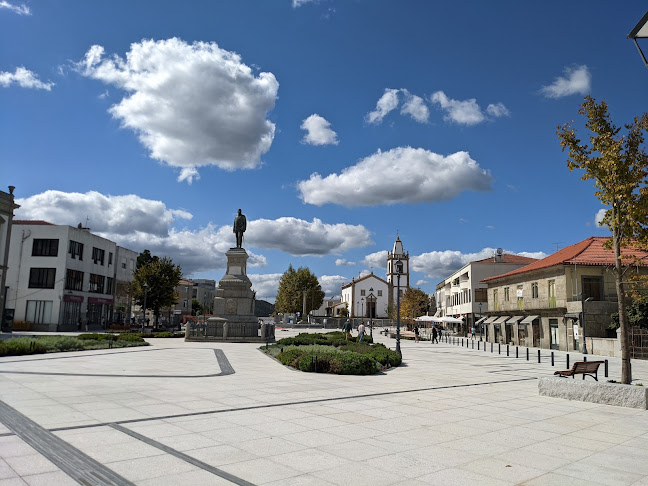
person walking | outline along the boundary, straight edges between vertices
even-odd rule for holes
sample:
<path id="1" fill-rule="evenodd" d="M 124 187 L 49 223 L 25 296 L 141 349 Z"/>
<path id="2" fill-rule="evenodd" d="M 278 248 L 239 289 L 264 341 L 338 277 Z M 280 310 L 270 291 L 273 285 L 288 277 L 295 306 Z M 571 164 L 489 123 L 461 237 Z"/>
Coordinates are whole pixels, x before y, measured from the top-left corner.
<path id="1" fill-rule="evenodd" d="M 352 326 L 348 318 L 344 323 L 343 328 L 344 333 L 345 331 L 346 341 L 348 341 L 351 335 Z"/>
<path id="2" fill-rule="evenodd" d="M 359 342 L 363 342 L 365 333 L 365 327 L 363 322 L 361 322 L 357 329 L 358 330 Z"/>
<path id="3" fill-rule="evenodd" d="M 415 336 L 415 342 L 418 343 L 419 341 L 419 330 L 418 326 L 415 326 L 414 330 Z"/>
<path id="4" fill-rule="evenodd" d="M 438 343 L 438 335 L 436 327 L 433 327 L 432 330 L 432 342 L 435 343 L 435 342 Z"/>

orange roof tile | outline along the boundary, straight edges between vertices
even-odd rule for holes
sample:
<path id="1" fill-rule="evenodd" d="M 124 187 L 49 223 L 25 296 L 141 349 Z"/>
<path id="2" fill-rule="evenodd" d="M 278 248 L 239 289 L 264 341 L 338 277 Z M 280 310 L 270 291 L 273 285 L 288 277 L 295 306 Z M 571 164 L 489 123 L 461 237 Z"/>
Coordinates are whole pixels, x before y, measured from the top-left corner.
<path id="1" fill-rule="evenodd" d="M 483 279 L 482 281 L 489 281 L 509 276 L 521 274 L 554 266 L 571 264 L 574 265 L 614 265 L 614 253 L 613 249 L 607 249 L 603 246 L 609 239 L 609 237 L 590 237 L 578 243 L 568 246 L 545 258 L 520 268 L 504 274 Z M 641 258 L 640 266 L 648 266 L 648 252 L 632 248 L 622 248 L 622 256 L 625 258 Z M 636 265 L 633 259 L 631 265 Z"/>

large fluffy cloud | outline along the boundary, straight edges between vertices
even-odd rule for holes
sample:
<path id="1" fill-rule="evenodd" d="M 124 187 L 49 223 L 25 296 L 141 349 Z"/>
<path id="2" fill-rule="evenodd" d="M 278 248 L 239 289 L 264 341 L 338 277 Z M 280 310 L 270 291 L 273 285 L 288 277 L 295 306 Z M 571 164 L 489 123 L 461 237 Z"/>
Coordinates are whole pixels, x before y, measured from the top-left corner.
<path id="1" fill-rule="evenodd" d="M 274 273 L 272 274 L 248 274 L 248 276 L 252 282 L 252 287 L 256 294 L 256 299 L 274 302 L 277 294 L 280 278 L 281 280 L 282 274 L 280 273 Z"/>
<path id="2" fill-rule="evenodd" d="M 76 226 L 80 222 L 89 226 L 94 233 L 114 241 L 124 247 L 137 251 L 148 249 L 154 254 L 168 256 L 181 265 L 185 273 L 203 272 L 226 267 L 225 253 L 235 242 L 230 224 L 219 226 L 210 223 L 199 229 L 176 228 L 177 220 L 188 220 L 192 218 L 191 213 L 183 209 L 169 209 L 163 202 L 144 199 L 136 195 L 116 196 L 104 195 L 96 192 L 80 193 L 66 193 L 58 191 L 47 191 L 41 194 L 16 200 L 21 207 L 16 211 L 16 219 L 28 219 L 43 220 L 58 224 Z M 294 255 L 322 255 L 341 252 L 354 248 L 372 244 L 368 230 L 363 225 L 326 224 L 316 218 L 312 222 L 286 217 L 275 220 L 262 219 L 249 221 L 245 239 L 245 247 L 256 249 L 276 249 Z M 250 257 L 248 265 L 252 267 L 266 265 L 266 257 L 248 250 Z"/>
<path id="3" fill-rule="evenodd" d="M 361 263 L 366 266 L 372 268 L 380 268 L 387 269 L 387 264 L 388 250 L 382 250 L 365 256 Z"/>
<path id="4" fill-rule="evenodd" d="M 273 109 L 277 97 L 278 83 L 273 74 L 262 72 L 255 76 L 251 68 L 244 64 L 238 54 L 221 49 L 216 43 L 196 42 L 189 44 L 175 37 L 167 40 L 145 40 L 133 44 L 124 59 L 118 56 L 104 57 L 104 47 L 97 45 L 90 48 L 82 61 L 76 64 L 76 69 L 84 75 L 117 87 L 126 92 L 125 98 L 110 108 L 110 113 L 121 121 L 123 126 L 136 132 L 140 140 L 150 151 L 151 157 L 181 169 L 179 180 L 191 181 L 197 174 L 196 167 L 214 165 L 229 170 L 257 167 L 261 162 L 261 156 L 269 150 L 275 133 L 275 125 L 266 118 L 268 112 Z"/>
<path id="5" fill-rule="evenodd" d="M 26 4 L 15 5 L 5 0 L 0 0 L 0 9 L 4 8 L 9 10 L 19 15 L 31 15 L 31 12 L 28 6 L 24 5 Z"/>
<path id="6" fill-rule="evenodd" d="M 278 249 L 293 255 L 308 256 L 315 256 L 342 252 L 348 249 L 367 246 L 372 243 L 369 232 L 363 225 L 333 224 L 327 224 L 316 218 L 312 222 L 290 217 L 282 217 L 275 220 L 259 219 L 250 223 L 246 236 L 251 244 L 257 248 L 270 249 Z"/>
<path id="7" fill-rule="evenodd" d="M 446 277 L 472 261 L 480 260 L 492 257 L 496 250 L 493 248 L 485 248 L 480 251 L 473 253 L 463 253 L 459 251 L 448 250 L 427 252 L 420 255 L 411 257 L 411 269 L 415 271 L 424 273 L 426 277 L 442 279 Z M 543 258 L 547 256 L 544 252 L 522 252 L 516 253 L 505 249 L 504 253 L 511 254 L 515 254 L 532 258 Z"/>
<path id="8" fill-rule="evenodd" d="M 591 76 L 588 68 L 585 64 L 580 66 L 568 67 L 564 68 L 564 76 L 557 77 L 552 84 L 542 87 L 540 91 L 545 97 L 554 99 L 576 94 L 584 95 L 590 92 L 591 86 Z"/>
<path id="9" fill-rule="evenodd" d="M 489 171 L 484 170 L 465 152 L 458 152 L 447 156 L 443 156 L 421 148 L 399 147 L 385 152 L 379 151 L 337 174 L 333 174 L 323 177 L 317 173 L 313 173 L 308 180 L 299 181 L 298 186 L 301 199 L 306 203 L 319 206 L 329 203 L 341 204 L 348 207 L 387 204 L 429 202 L 449 200 L 455 197 L 463 190 L 489 191 L 492 179 Z"/>
<path id="10" fill-rule="evenodd" d="M 331 144 L 338 145 L 337 133 L 330 128 L 330 123 L 324 118 L 317 114 L 313 114 L 306 118 L 301 125 L 301 129 L 307 131 L 302 140 L 303 143 L 314 145 L 326 145 Z"/>
<path id="11" fill-rule="evenodd" d="M 342 285 L 350 282 L 350 278 L 337 275 L 323 275 L 317 278 L 327 298 L 333 298 L 341 296 L 341 289 Z"/>
<path id="12" fill-rule="evenodd" d="M 445 112 L 445 119 L 458 124 L 471 125 L 482 123 L 488 119 L 475 99 L 459 100 L 448 98 L 443 91 L 437 91 L 430 97 L 430 101 L 440 106 Z M 493 117 L 498 117 L 511 115 L 509 111 L 500 101 L 500 103 L 488 105 L 486 112 Z"/>
<path id="13" fill-rule="evenodd" d="M 17 67 L 13 73 L 0 71 L 0 86 L 5 87 L 9 87 L 12 83 L 24 88 L 39 89 L 50 91 L 54 84 L 55 83 L 49 82 L 45 83 L 39 80 L 37 75 L 23 67 Z"/>

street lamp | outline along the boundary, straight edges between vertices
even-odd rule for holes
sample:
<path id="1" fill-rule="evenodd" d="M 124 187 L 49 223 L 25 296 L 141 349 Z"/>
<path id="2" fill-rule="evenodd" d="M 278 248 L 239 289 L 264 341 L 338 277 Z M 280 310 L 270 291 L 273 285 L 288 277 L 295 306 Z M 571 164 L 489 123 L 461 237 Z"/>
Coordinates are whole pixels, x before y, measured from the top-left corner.
<path id="1" fill-rule="evenodd" d="M 648 67 L 648 62 L 637 41 L 637 38 L 648 38 L 648 11 L 638 23 L 632 30 L 627 37 L 633 40 L 646 67 Z"/>
<path id="2" fill-rule="evenodd" d="M 373 305 L 372 305 L 375 301 L 375 297 L 373 293 L 371 291 L 373 290 L 371 287 L 369 297 L 368 295 L 367 299 L 369 308 L 370 320 L 370 334 L 372 338 L 373 336 L 373 320 L 372 322 L 373 314 Z"/>
<path id="3" fill-rule="evenodd" d="M 364 297 L 361 297 L 361 317 L 364 318 Z"/>
<path id="4" fill-rule="evenodd" d="M 588 352 L 586 342 L 586 335 L 585 330 L 586 326 L 585 321 L 585 302 L 588 302 L 594 299 L 590 297 L 583 299 L 584 295 L 582 291 L 581 293 L 581 303 L 582 307 L 581 314 L 582 321 L 583 343 L 583 347 L 582 354 L 588 354 Z"/>
<path id="5" fill-rule="evenodd" d="M 400 346 L 400 278 L 403 271 L 403 263 L 400 259 L 396 262 L 397 280 L 397 321 L 396 344 L 396 350 L 402 358 L 402 354 Z"/>
<path id="6" fill-rule="evenodd" d="M 484 332 L 484 326 L 483 322 L 481 323 L 480 324 L 480 340 L 484 340 L 482 339 Z M 480 302 L 479 305 L 479 318 L 481 321 L 482 315 L 482 302 Z"/>
<path id="7" fill-rule="evenodd" d="M 143 333 L 144 332 L 144 328 L 146 321 L 146 309 L 147 293 L 148 287 L 149 287 L 147 283 L 144 283 L 143 286 L 144 292 L 143 311 L 142 332 Z"/>

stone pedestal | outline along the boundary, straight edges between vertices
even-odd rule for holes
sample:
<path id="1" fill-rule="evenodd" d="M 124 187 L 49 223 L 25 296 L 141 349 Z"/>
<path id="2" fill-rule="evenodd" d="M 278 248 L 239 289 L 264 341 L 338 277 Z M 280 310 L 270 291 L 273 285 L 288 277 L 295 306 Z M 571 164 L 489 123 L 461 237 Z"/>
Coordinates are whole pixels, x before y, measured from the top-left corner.
<path id="1" fill-rule="evenodd" d="M 199 341 L 218 341 L 261 342 L 274 341 L 274 326 L 270 329 L 263 328 L 261 334 L 258 319 L 254 314 L 255 293 L 251 288 L 252 284 L 246 274 L 248 254 L 243 248 L 232 248 L 226 253 L 227 259 L 227 268 L 225 276 L 221 279 L 215 292 L 213 311 L 213 317 L 209 318 L 205 324 L 188 325 L 185 339 Z"/>

